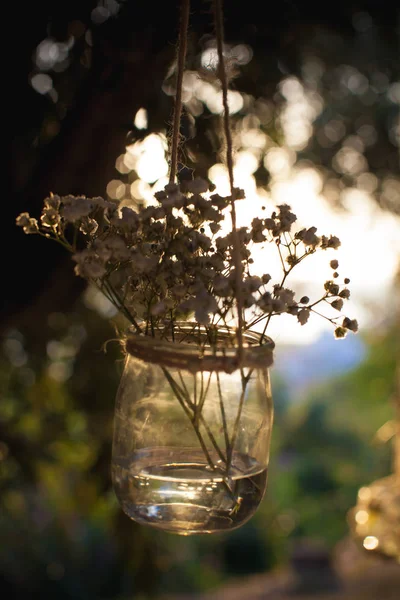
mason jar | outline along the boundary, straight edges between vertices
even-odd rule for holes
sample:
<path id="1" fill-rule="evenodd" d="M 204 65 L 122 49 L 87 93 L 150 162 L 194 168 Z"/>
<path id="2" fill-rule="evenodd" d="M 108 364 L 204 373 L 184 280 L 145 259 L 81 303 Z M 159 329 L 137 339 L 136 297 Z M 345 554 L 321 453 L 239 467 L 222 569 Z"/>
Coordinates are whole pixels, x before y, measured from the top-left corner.
<path id="1" fill-rule="evenodd" d="M 163 330 L 152 337 L 132 333 L 127 335 L 125 364 L 116 399 L 112 463 L 112 477 L 115 493 L 125 513 L 136 522 L 181 535 L 221 532 L 238 528 L 250 519 L 260 505 L 266 489 L 273 418 L 273 407 L 269 373 L 274 342 L 253 332 L 245 332 L 240 349 L 230 329 L 221 328 L 210 330 L 195 324 L 186 323 L 176 326 L 173 342 Z"/>

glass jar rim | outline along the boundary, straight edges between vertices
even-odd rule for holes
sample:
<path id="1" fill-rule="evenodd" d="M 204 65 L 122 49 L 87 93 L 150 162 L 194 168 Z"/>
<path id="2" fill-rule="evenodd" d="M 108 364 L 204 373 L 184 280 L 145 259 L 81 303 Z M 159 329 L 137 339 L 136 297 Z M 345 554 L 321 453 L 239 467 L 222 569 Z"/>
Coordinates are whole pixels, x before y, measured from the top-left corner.
<path id="1" fill-rule="evenodd" d="M 129 330 L 124 341 L 124 346 L 126 353 L 140 360 L 165 367 L 187 370 L 191 372 L 208 371 L 216 371 L 230 373 L 242 367 L 261 369 L 270 367 L 273 362 L 273 350 L 275 345 L 272 339 L 257 332 L 250 330 L 242 333 L 243 346 L 240 352 L 235 329 L 226 327 L 207 328 L 196 323 L 183 322 L 176 324 L 176 329 L 173 340 L 162 337 L 167 328 L 163 330 L 157 336 L 141 335 Z"/>

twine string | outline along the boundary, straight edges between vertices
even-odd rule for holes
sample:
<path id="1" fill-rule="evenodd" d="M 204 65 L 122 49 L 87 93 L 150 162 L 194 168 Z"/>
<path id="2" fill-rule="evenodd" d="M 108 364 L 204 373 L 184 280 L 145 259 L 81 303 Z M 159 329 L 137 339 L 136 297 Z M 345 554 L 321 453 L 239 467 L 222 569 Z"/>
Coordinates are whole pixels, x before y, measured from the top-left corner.
<path id="1" fill-rule="evenodd" d="M 229 179 L 231 196 L 231 216 L 233 239 L 233 257 L 235 268 L 235 280 L 238 322 L 237 332 L 239 361 L 243 355 L 243 328 L 244 324 L 243 313 L 243 305 L 242 282 L 243 270 L 240 251 L 240 242 L 237 230 L 237 225 L 235 201 L 235 191 L 233 169 L 233 147 L 230 123 L 230 118 L 228 102 L 228 83 L 225 65 L 225 60 L 223 52 L 224 38 L 223 11 L 222 0 L 214 0 L 213 5 L 215 31 L 216 35 L 218 59 L 218 72 L 221 83 L 222 90 L 224 134 L 226 143 L 226 161 Z"/>
<path id="2" fill-rule="evenodd" d="M 176 178 L 178 158 L 178 150 L 180 139 L 180 126 L 182 111 L 182 88 L 183 78 L 187 49 L 187 36 L 189 19 L 190 5 L 190 0 L 182 0 L 181 7 L 180 27 L 179 32 L 177 54 L 177 77 L 175 101 L 173 115 L 173 122 L 171 148 L 169 183 L 174 183 Z"/>
<path id="3" fill-rule="evenodd" d="M 236 305 L 238 322 L 237 333 L 239 362 L 243 355 L 243 331 L 244 327 L 242 286 L 243 270 L 240 249 L 240 242 L 237 227 L 235 200 L 235 192 L 233 168 L 233 146 L 230 125 L 230 116 L 228 102 L 228 81 L 223 50 L 224 40 L 223 11 L 222 0 L 213 0 L 214 25 L 216 34 L 218 61 L 218 72 L 221 83 L 223 107 L 223 122 L 226 145 L 226 161 L 229 179 L 231 196 L 231 217 L 233 240 L 233 258 L 235 270 Z M 178 152 L 180 137 L 180 126 L 182 111 L 182 96 L 183 78 L 187 49 L 187 38 L 190 8 L 190 0 L 182 0 L 177 53 L 177 80 L 173 119 L 170 165 L 169 182 L 174 184 L 177 172 Z"/>

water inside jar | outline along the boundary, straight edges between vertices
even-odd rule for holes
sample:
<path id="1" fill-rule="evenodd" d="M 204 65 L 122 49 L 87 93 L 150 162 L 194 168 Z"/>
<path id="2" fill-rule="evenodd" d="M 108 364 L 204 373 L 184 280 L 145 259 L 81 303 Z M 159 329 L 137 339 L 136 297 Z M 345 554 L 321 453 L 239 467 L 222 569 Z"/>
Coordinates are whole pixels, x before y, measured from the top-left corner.
<path id="1" fill-rule="evenodd" d="M 143 449 L 126 458 L 114 457 L 112 467 L 114 488 L 125 513 L 135 521 L 174 533 L 184 535 L 219 532 L 235 529 L 251 518 L 257 509 L 264 495 L 267 479 L 267 467 L 248 456 L 238 453 L 233 454 L 228 477 L 226 466 L 219 460 L 215 460 L 213 470 L 210 466 L 201 450 L 174 448 L 161 448 Z"/>

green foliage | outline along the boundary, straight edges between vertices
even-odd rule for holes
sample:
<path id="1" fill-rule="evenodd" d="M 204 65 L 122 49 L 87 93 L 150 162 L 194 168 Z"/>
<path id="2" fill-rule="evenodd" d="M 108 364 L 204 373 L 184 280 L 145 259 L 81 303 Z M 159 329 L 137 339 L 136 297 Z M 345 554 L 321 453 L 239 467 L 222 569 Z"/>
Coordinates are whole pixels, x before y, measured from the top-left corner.
<path id="1" fill-rule="evenodd" d="M 4 338 L 0 366 L 2 401 L 0 405 L 0 451 L 2 459 L 0 505 L 0 535 L 9 542 L 0 551 L 0 569 L 17 589 L 36 589 L 68 599 L 99 598 L 152 598 L 167 590 L 171 593 L 206 591 L 221 584 L 228 578 L 265 571 L 288 561 L 291 544 L 304 537 L 320 539 L 331 547 L 348 533 L 346 513 L 354 505 L 358 488 L 390 472 L 390 444 L 378 447 L 373 444 L 376 430 L 393 416 L 389 399 L 393 386 L 398 340 L 395 328 L 367 341 L 369 349 L 365 362 L 352 372 L 328 382 L 313 390 L 301 404 L 293 404 L 284 382 L 272 379 L 276 410 L 268 488 L 260 508 L 250 522 L 232 534 L 197 538 L 183 538 L 151 531 L 132 522 L 121 512 L 111 486 L 110 475 L 112 427 L 115 394 L 122 368 L 119 344 L 109 342 L 106 354 L 102 350 L 104 339 L 113 339 L 114 333 L 108 324 L 79 303 L 76 312 L 62 317 L 52 315 L 46 325 L 49 342 L 39 348 L 14 331 Z M 73 354 L 63 348 L 71 343 L 71 331 L 81 333 Z"/>
<path id="2" fill-rule="evenodd" d="M 289 536 L 295 539 L 304 536 L 317 537 L 332 546 L 348 533 L 346 519 L 347 510 L 355 504 L 358 488 L 390 473 L 392 452 L 390 444 L 378 446 L 374 443 L 376 431 L 393 416 L 393 408 L 390 403 L 395 379 L 396 358 L 398 354 L 398 328 L 394 328 L 366 341 L 369 345 L 368 355 L 364 362 L 352 372 L 329 381 L 310 392 L 306 400 L 299 405 L 292 404 L 276 423 L 275 468 L 273 452 L 269 492 L 281 513 L 289 512 L 292 518 Z"/>

